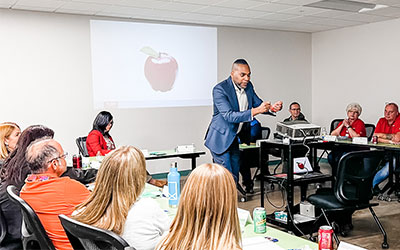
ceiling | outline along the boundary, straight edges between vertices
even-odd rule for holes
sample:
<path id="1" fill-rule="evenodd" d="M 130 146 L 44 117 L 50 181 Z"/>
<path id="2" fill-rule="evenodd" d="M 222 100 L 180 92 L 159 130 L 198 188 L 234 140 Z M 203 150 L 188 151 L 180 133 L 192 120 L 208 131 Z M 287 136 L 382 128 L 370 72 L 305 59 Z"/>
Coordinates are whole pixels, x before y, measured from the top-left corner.
<path id="1" fill-rule="evenodd" d="M 101 17 L 103 16 L 129 18 L 137 20 L 150 20 L 185 23 L 190 23 L 222 26 L 245 27 L 253 28 L 307 32 L 316 32 L 393 19 L 400 17 L 400 0 L 355 0 L 361 2 L 387 5 L 389 7 L 362 13 L 357 13 L 308 7 L 303 6 L 320 0 L 0 0 L 0 7 L 15 10 L 25 10 L 87 15 Z"/>

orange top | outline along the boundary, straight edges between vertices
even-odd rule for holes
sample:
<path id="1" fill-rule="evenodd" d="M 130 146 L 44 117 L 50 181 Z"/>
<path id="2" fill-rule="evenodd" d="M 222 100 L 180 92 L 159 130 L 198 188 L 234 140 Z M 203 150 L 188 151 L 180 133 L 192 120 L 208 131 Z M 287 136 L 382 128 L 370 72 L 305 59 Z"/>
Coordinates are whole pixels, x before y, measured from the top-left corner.
<path id="1" fill-rule="evenodd" d="M 58 177 L 54 174 L 38 174 L 36 175 L 29 175 L 25 182 L 26 182 L 21 191 L 20 196 L 23 199 L 35 210 L 49 237 L 52 241 L 56 249 L 69 250 L 73 249 L 60 222 L 58 215 L 63 214 L 70 216 L 74 210 L 75 206 L 85 201 L 88 197 L 90 193 L 86 187 L 80 183 L 67 177 Z"/>

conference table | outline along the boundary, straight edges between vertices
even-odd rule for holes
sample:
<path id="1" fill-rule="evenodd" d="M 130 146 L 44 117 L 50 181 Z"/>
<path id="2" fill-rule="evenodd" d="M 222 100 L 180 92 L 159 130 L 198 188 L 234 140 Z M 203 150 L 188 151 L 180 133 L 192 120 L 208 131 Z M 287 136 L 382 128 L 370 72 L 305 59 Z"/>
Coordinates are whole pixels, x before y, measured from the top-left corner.
<path id="1" fill-rule="evenodd" d="M 196 159 L 202 155 L 206 154 L 205 153 L 204 151 L 196 150 L 195 150 L 188 152 L 181 152 L 174 150 L 161 150 L 159 151 L 145 152 L 144 155 L 146 160 L 157 160 L 170 158 L 174 158 L 191 159 L 191 167 L 193 171 L 196 167 Z M 102 160 L 103 160 L 104 156 L 96 156 L 92 157 L 85 157 L 88 159 L 83 159 L 83 163 L 84 163 L 83 169 L 88 168 L 97 168 L 98 170 L 99 164 Z"/>
<path id="2" fill-rule="evenodd" d="M 270 250 L 277 249 L 304 249 L 317 250 L 319 246 L 315 243 L 310 241 L 287 233 L 274 228 L 267 224 L 267 229 L 266 233 L 262 234 L 258 234 L 254 232 L 254 226 L 252 222 L 247 224 L 242 229 L 242 238 L 244 245 L 243 250 L 249 250 L 256 249 L 261 250 L 266 249 Z M 167 198 L 163 196 L 160 188 L 153 186 L 149 184 L 146 184 L 145 189 L 141 196 L 142 197 L 152 198 L 155 199 L 162 209 L 167 213 L 171 220 L 175 217 L 178 208 L 173 208 L 169 207 Z M 254 243 L 256 242 L 261 242 L 261 245 Z M 276 246 L 274 249 L 274 244 Z"/>

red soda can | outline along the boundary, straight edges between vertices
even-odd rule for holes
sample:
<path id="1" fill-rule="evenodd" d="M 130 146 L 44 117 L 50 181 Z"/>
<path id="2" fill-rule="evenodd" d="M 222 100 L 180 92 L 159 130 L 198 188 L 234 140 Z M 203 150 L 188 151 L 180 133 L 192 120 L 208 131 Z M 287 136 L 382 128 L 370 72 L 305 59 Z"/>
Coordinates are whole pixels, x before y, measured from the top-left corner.
<path id="1" fill-rule="evenodd" d="M 378 142 L 378 136 L 373 136 L 372 138 L 372 142 L 373 144 L 377 144 Z"/>
<path id="2" fill-rule="evenodd" d="M 73 155 L 73 159 L 72 157 L 73 163 L 73 168 L 78 168 L 77 163 L 78 165 L 78 159 L 77 155 Z"/>
<path id="3" fill-rule="evenodd" d="M 333 250 L 333 230 L 331 226 L 322 226 L 319 228 L 318 235 L 318 242 L 319 250 Z"/>

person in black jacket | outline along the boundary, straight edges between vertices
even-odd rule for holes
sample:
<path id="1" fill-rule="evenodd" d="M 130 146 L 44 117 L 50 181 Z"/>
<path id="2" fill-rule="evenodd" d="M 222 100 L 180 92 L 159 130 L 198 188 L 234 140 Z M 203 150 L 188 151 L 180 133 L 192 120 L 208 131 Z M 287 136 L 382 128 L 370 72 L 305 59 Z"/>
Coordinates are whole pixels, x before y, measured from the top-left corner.
<path id="1" fill-rule="evenodd" d="M 307 122 L 304 115 L 301 112 L 301 108 L 299 103 L 297 102 L 292 102 L 289 106 L 289 111 L 291 115 L 291 116 L 285 119 L 284 122 L 288 122 L 297 120 L 300 121 L 305 121 Z"/>

